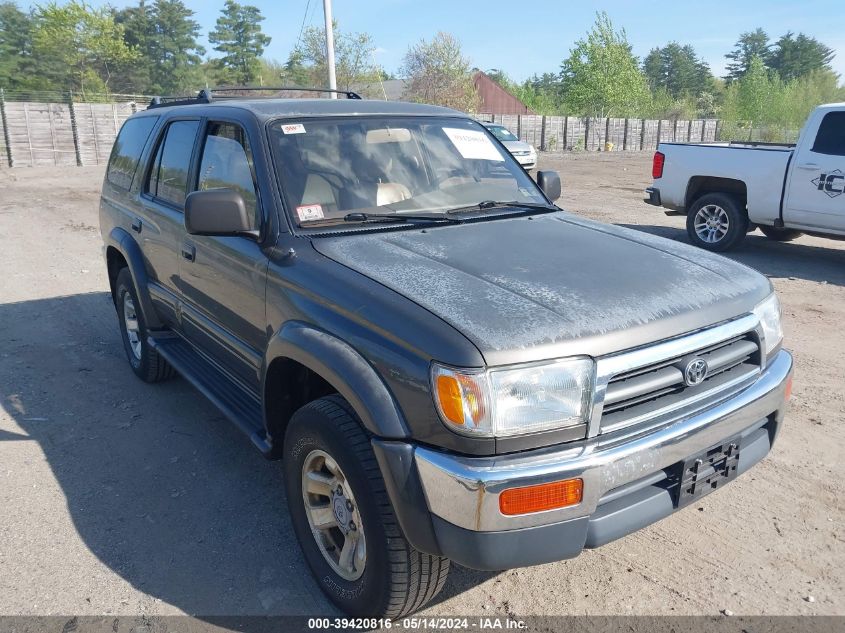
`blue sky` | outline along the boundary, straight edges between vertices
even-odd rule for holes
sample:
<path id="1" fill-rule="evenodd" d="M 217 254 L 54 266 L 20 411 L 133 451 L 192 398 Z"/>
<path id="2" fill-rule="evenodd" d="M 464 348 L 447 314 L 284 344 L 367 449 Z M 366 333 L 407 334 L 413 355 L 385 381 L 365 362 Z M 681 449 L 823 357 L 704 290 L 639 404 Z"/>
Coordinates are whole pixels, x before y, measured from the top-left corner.
<path id="1" fill-rule="evenodd" d="M 440 30 L 449 31 L 458 37 L 473 64 L 481 69 L 500 68 L 519 81 L 535 73 L 555 72 L 575 41 L 589 29 L 597 11 L 606 10 L 617 27 L 624 27 L 636 55 L 643 58 L 652 47 L 663 45 L 673 39 L 685 44 L 691 43 L 718 76 L 724 72 L 724 54 L 730 50 L 741 32 L 763 27 L 773 39 L 790 30 L 814 36 L 838 52 L 833 64 L 835 70 L 845 77 L 845 31 L 839 21 L 841 3 L 825 0 L 712 0 L 707 2 L 614 0 L 601 2 L 566 2 L 550 0 L 532 0 L 528 2 L 492 0 L 333 0 L 334 16 L 342 30 L 370 32 L 378 48 L 377 59 L 388 71 L 397 71 L 409 44 L 423 38 L 428 39 Z M 240 0 L 258 6 L 266 18 L 262 28 L 273 38 L 266 55 L 284 62 L 297 39 L 302 23 L 322 25 L 322 0 Z M 203 27 L 203 37 L 214 24 L 224 1 L 185 0 Z M 119 7 L 138 3 L 112 0 L 109 4 Z M 92 5 L 107 4 L 99 0 L 93 0 Z"/>

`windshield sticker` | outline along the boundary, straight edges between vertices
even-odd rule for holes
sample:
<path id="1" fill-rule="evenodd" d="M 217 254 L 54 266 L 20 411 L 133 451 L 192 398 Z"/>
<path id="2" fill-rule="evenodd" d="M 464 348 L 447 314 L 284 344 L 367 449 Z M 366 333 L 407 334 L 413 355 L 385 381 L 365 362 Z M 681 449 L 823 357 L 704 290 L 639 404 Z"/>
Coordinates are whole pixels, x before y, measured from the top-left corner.
<path id="1" fill-rule="evenodd" d="M 454 128 L 443 128 L 444 132 L 448 137 L 464 159 L 477 159 L 495 161 L 503 161 L 504 157 L 499 152 L 488 136 L 484 133 L 479 131 Z"/>
<path id="2" fill-rule="evenodd" d="M 324 215 L 322 208 L 320 204 L 313 204 L 309 205 L 304 205 L 296 207 L 297 214 L 300 221 L 307 221 L 323 219 Z"/>
<path id="3" fill-rule="evenodd" d="M 287 135 L 288 134 L 304 134 L 306 131 L 304 125 L 300 123 L 294 124 L 283 124 L 281 127 L 283 133 Z"/>

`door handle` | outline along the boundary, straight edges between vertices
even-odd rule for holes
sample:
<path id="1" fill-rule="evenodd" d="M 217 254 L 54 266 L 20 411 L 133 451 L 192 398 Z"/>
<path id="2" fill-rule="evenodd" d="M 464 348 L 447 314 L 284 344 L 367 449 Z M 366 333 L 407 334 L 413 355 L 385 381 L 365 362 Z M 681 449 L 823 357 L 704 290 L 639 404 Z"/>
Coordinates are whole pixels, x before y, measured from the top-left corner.
<path id="1" fill-rule="evenodd" d="M 819 165 L 815 163 L 804 163 L 797 165 L 798 168 L 804 170 L 816 170 L 821 169 Z"/>
<path id="2" fill-rule="evenodd" d="M 134 218 L 132 221 L 131 226 L 132 230 L 136 232 L 140 233 L 142 229 L 142 222 L 140 218 Z"/>
<path id="3" fill-rule="evenodd" d="M 181 252 L 184 259 L 193 262 L 195 259 L 195 249 L 194 245 L 190 244 L 183 244 L 181 248 Z"/>

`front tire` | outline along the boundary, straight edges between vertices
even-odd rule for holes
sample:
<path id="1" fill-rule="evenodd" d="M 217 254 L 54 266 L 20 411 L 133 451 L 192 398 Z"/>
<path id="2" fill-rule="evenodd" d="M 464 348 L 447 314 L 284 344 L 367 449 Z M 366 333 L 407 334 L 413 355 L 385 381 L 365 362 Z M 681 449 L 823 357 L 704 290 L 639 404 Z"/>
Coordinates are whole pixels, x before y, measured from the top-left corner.
<path id="1" fill-rule="evenodd" d="M 131 274 L 127 268 L 122 268 L 118 274 L 115 284 L 115 301 L 122 340 L 129 364 L 136 375 L 146 382 L 153 383 L 163 381 L 172 377 L 175 373 L 172 367 L 148 342 L 149 333 L 140 308 L 140 304 Z"/>
<path id="2" fill-rule="evenodd" d="M 292 417 L 285 434 L 284 449 L 285 485 L 293 526 L 307 562 L 321 589 L 334 604 L 353 617 L 400 617 L 420 609 L 440 591 L 447 578 L 450 559 L 419 552 L 404 538 L 394 513 L 368 437 L 348 403 L 339 396 L 333 395 L 316 400 L 300 408 Z"/>
<path id="3" fill-rule="evenodd" d="M 768 226 L 760 226 L 758 227 L 767 238 L 774 241 L 783 242 L 789 242 L 799 237 L 804 234 L 800 231 L 792 229 L 779 228 Z"/>
<path id="4" fill-rule="evenodd" d="M 698 198 L 688 209 L 686 226 L 688 235 L 693 244 L 710 251 L 723 252 L 733 249 L 741 243 L 747 233 L 749 221 L 747 214 L 739 199 L 729 194 L 723 193 L 709 193 Z"/>

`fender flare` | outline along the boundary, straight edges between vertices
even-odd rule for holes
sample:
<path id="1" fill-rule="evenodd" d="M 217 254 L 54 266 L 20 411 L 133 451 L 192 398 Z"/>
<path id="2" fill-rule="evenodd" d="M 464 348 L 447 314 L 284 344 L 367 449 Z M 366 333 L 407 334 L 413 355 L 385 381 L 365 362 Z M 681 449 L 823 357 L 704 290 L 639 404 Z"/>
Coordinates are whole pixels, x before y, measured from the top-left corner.
<path id="1" fill-rule="evenodd" d="M 272 338 L 266 351 L 262 373 L 261 394 L 265 393 L 267 370 L 271 363 L 278 358 L 290 359 L 299 363 L 318 374 L 337 390 L 350 404 L 358 415 L 367 431 L 378 437 L 392 439 L 410 438 L 410 433 L 399 408 L 385 383 L 369 362 L 347 343 L 324 331 L 302 322 L 289 321 Z"/>
<path id="2" fill-rule="evenodd" d="M 159 329 L 163 326 L 152 304 L 148 286 L 148 278 L 141 248 L 132 236 L 124 228 L 116 227 L 109 233 L 107 244 L 120 252 L 126 261 L 135 286 L 143 318 L 149 329 Z"/>

